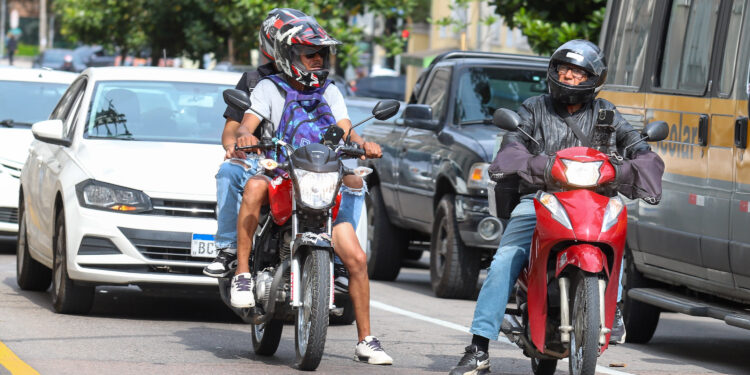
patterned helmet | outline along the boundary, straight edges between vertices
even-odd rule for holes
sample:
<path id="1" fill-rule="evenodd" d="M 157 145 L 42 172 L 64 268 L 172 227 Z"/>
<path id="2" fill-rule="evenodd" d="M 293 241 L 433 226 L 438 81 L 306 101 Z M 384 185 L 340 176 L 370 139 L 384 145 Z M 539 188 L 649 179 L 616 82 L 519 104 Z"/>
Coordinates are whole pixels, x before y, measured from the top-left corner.
<path id="1" fill-rule="evenodd" d="M 296 9 L 284 8 L 275 8 L 268 13 L 266 18 L 262 24 L 259 33 L 259 47 L 262 54 L 271 61 L 275 61 L 274 42 L 276 34 L 281 27 L 292 20 L 309 17 L 304 13 Z"/>
<path id="2" fill-rule="evenodd" d="M 274 42 L 275 62 L 278 70 L 309 88 L 318 88 L 324 84 L 329 73 L 330 65 L 330 55 L 335 53 L 335 48 L 342 43 L 329 36 L 313 17 L 306 16 L 301 18 L 296 18 L 282 24 L 278 30 Z M 311 55 L 319 52 L 324 61 L 321 69 L 307 70 L 300 59 L 301 55 Z"/>

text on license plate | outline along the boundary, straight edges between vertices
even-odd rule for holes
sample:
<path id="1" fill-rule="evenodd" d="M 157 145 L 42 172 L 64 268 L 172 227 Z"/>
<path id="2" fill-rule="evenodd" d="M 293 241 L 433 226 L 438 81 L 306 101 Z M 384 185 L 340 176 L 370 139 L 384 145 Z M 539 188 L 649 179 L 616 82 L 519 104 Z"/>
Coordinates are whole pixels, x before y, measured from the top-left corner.
<path id="1" fill-rule="evenodd" d="M 196 257 L 214 258 L 217 254 L 216 247 L 214 241 L 214 235 L 206 234 L 192 234 L 191 249 L 191 256 Z"/>

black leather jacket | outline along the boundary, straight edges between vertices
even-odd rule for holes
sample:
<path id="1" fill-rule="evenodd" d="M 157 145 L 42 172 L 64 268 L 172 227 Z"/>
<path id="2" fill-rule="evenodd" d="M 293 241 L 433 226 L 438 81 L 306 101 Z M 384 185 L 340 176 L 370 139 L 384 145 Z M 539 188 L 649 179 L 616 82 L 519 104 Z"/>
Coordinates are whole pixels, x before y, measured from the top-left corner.
<path id="1" fill-rule="evenodd" d="M 583 146 L 584 144 L 565 122 L 564 116 L 569 116 L 580 128 L 583 134 L 590 137 L 596 124 L 600 109 L 614 109 L 613 123 L 617 152 L 625 158 L 617 167 L 617 191 L 632 199 L 641 198 L 652 204 L 657 204 L 661 197 L 661 180 L 664 170 L 664 163 L 656 153 L 652 152 L 645 141 L 624 151 L 626 147 L 639 140 L 642 136 L 617 111 L 613 104 L 603 99 L 596 99 L 583 105 L 576 113 L 569 114 L 564 106 L 556 105 L 547 94 L 527 99 L 518 110 L 521 121 L 520 127 L 539 142 L 539 146 L 520 132 L 509 132 L 504 135 L 499 152 L 488 171 L 494 181 L 516 176 L 520 177 L 519 194 L 533 193 L 539 190 L 548 190 L 552 183 L 548 173 L 556 152 L 566 148 Z"/>

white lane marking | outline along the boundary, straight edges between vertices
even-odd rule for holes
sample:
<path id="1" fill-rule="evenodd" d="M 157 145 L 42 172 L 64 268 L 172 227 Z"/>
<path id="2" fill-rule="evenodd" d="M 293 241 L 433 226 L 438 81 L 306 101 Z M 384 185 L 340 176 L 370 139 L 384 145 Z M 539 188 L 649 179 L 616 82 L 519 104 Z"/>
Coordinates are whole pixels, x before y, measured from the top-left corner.
<path id="1" fill-rule="evenodd" d="M 406 310 L 374 300 L 370 300 L 370 306 L 378 309 L 394 313 L 430 323 L 445 327 L 465 333 L 470 333 L 470 329 L 461 325 L 438 319 Z M 597 365 L 595 370 L 599 373 L 614 375 L 635 375 L 626 372 L 614 370 L 609 368 Z M 513 345 L 505 336 L 499 336 L 497 341 L 507 344 Z M 568 362 L 567 358 L 561 360 L 564 362 Z"/>

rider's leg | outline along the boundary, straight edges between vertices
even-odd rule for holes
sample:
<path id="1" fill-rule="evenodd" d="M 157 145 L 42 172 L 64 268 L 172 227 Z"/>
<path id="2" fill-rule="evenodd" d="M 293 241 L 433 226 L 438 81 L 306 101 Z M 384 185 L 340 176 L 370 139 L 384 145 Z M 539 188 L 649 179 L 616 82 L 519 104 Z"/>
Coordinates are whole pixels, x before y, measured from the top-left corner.
<path id="1" fill-rule="evenodd" d="M 356 233 L 364 202 L 364 195 L 366 192 L 366 185 L 362 179 L 357 176 L 350 175 L 344 177 L 341 189 L 341 199 L 337 217 L 333 227 L 344 222 L 350 222 Z M 348 274 L 346 268 L 337 255 L 334 259 L 334 279 L 337 290 L 346 292 L 348 289 Z"/>
<path id="2" fill-rule="evenodd" d="M 252 244 L 252 239 L 258 224 L 259 215 L 261 206 L 268 201 L 268 180 L 262 176 L 256 176 L 248 180 L 244 191 L 237 222 L 237 261 L 238 261 L 235 275 L 232 279 L 230 291 L 230 300 L 232 307 L 243 308 L 253 307 L 255 304 L 253 293 L 253 279 L 249 267 L 249 261 Z"/>

